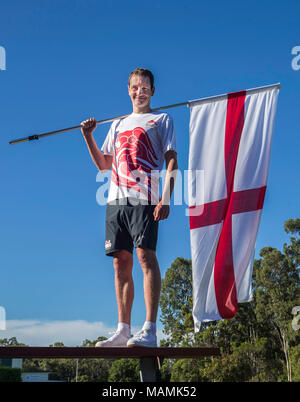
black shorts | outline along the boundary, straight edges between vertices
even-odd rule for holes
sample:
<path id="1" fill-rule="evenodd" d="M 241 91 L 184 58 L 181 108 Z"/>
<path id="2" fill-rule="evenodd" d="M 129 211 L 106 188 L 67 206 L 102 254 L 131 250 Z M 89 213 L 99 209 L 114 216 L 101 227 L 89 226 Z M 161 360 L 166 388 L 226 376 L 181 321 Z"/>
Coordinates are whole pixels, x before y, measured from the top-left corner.
<path id="1" fill-rule="evenodd" d="M 107 203 L 106 214 L 106 230 L 105 251 L 107 256 L 113 256 L 113 252 L 125 249 L 131 253 L 133 253 L 133 247 L 146 247 L 153 250 L 156 250 L 156 246 L 158 234 L 158 221 L 154 221 L 153 213 L 156 205 L 152 205 L 130 202 L 130 199 L 122 200 L 122 205 L 119 204 L 115 205 Z"/>

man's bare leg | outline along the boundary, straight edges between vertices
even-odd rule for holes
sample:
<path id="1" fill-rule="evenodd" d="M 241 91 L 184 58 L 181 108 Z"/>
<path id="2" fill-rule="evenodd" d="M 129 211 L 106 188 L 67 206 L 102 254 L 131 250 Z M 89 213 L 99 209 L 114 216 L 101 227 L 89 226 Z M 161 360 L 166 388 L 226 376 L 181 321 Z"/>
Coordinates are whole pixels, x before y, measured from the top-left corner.
<path id="1" fill-rule="evenodd" d="M 144 294 L 146 309 L 146 320 L 141 331 L 140 331 L 127 341 L 127 347 L 157 347 L 156 324 L 157 315 L 159 303 L 161 284 L 161 277 L 159 267 L 156 256 L 155 251 L 145 248 L 139 247 L 137 250 L 137 255 L 144 274 Z"/>
<path id="2" fill-rule="evenodd" d="M 95 346 L 98 347 L 125 347 L 131 335 L 130 327 L 131 315 L 131 311 L 134 294 L 134 289 L 132 275 L 132 269 L 133 261 L 132 254 L 125 250 L 120 250 L 114 254 L 113 260 L 113 264 L 115 272 L 115 286 L 118 309 L 118 327 L 116 332 L 113 336 L 106 340 L 97 342 Z"/>
<path id="3" fill-rule="evenodd" d="M 149 321 L 155 323 L 157 318 L 157 314 L 159 305 L 160 292 L 161 288 L 161 276 L 159 267 L 155 251 L 147 248 L 140 247 L 136 249 L 138 258 L 144 275 L 144 294 L 146 309 L 146 321 Z"/>
<path id="4" fill-rule="evenodd" d="M 118 310 L 118 322 L 121 323 L 121 322 L 126 323 L 130 326 L 131 318 L 131 313 L 134 295 L 134 287 L 132 275 L 133 257 L 131 253 L 126 250 L 121 250 L 114 253 L 113 260 L 113 264 L 115 272 L 115 287 Z"/>

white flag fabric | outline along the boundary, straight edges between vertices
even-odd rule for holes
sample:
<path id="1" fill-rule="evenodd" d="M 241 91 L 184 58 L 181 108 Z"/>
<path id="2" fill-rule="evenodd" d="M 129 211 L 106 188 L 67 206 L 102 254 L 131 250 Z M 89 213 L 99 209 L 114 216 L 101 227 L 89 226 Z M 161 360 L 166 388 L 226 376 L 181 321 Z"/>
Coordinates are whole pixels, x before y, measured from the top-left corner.
<path id="1" fill-rule="evenodd" d="M 238 302 L 250 301 L 252 296 L 251 281 L 255 244 L 266 188 L 274 120 L 279 90 L 278 85 L 260 89 L 231 93 L 219 98 L 191 102 L 189 166 L 190 172 L 204 171 L 204 192 L 199 199 L 195 198 L 198 182 L 193 174 L 189 184 L 189 204 L 191 249 L 193 276 L 193 315 L 196 332 L 200 330 L 201 322 L 229 318 L 236 314 Z"/>

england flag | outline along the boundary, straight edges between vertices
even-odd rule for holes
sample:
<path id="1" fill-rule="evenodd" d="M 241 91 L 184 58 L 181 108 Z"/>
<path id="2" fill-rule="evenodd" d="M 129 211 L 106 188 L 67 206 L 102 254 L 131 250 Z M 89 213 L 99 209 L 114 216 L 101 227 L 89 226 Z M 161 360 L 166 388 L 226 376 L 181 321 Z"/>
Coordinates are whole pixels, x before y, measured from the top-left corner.
<path id="1" fill-rule="evenodd" d="M 200 199 L 195 198 L 198 183 L 196 179 L 197 175 L 192 175 L 189 184 L 189 209 L 191 248 L 193 276 L 193 315 L 196 332 L 200 330 L 201 322 L 231 318 L 236 314 L 238 302 L 250 301 L 252 296 L 251 281 L 256 238 L 265 196 L 275 113 L 280 84 L 227 94 L 222 96 L 193 101 L 189 103 L 191 111 L 190 122 L 190 137 L 189 168 L 191 172 L 202 171 L 204 175 L 204 192 Z"/>

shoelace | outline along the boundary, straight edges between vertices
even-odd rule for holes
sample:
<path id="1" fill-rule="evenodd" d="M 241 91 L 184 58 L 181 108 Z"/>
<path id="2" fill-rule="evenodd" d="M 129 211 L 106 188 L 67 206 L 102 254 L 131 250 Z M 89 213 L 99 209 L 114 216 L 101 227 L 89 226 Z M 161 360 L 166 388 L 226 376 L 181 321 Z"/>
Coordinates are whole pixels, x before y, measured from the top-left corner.
<path id="1" fill-rule="evenodd" d="M 126 335 L 122 334 L 121 331 L 111 331 L 107 333 L 112 335 L 109 339 L 113 340 L 114 339 L 119 335 L 123 335 L 121 336 L 126 337 Z"/>
<path id="2" fill-rule="evenodd" d="M 149 334 L 147 330 L 143 329 L 138 332 L 137 333 L 134 337 L 138 339 L 142 339 L 143 337 L 148 335 Z"/>
<path id="3" fill-rule="evenodd" d="M 112 335 L 111 339 L 115 339 L 120 333 L 121 332 L 118 332 L 114 333 L 114 335 Z"/>
<path id="4" fill-rule="evenodd" d="M 120 332 L 118 331 L 109 331 L 108 334 L 110 335 L 114 335 Z"/>

